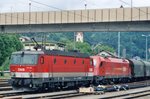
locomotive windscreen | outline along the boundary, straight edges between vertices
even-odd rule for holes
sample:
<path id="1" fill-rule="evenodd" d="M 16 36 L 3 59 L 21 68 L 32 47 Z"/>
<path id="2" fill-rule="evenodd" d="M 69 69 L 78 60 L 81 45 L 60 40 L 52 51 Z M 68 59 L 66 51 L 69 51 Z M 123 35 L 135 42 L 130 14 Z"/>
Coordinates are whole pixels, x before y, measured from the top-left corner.
<path id="1" fill-rule="evenodd" d="M 19 54 L 12 54 L 11 59 L 11 64 L 25 65 L 33 65 L 37 64 L 38 58 L 38 54 L 23 54 L 25 55 Z"/>

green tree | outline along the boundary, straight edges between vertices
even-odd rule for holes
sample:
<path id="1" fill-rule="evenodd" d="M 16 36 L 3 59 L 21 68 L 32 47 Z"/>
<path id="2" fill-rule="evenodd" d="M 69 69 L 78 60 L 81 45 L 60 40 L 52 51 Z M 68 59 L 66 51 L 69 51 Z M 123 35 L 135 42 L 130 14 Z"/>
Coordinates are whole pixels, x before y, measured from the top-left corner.
<path id="1" fill-rule="evenodd" d="M 74 46 L 76 51 L 77 50 L 81 52 L 82 53 L 86 53 L 90 55 L 92 51 L 91 48 L 91 47 L 88 43 L 84 42 L 83 43 L 79 42 L 74 42 L 76 43 L 69 41 L 65 42 L 66 44 L 66 49 L 69 50 L 74 50 Z"/>
<path id="2" fill-rule="evenodd" d="M 67 41 L 66 44 L 67 44 L 66 47 L 68 50 L 74 50 L 74 46 L 75 46 L 75 50 L 79 50 L 80 52 L 89 54 L 90 55 L 95 54 L 103 50 L 107 51 L 112 52 L 114 53 L 115 51 L 112 47 L 105 45 L 98 46 L 96 49 L 92 50 L 92 48 L 90 44 L 86 42 L 80 43 L 82 42 L 74 42 L 76 43 L 69 41 Z"/>
<path id="3" fill-rule="evenodd" d="M 8 34 L 10 35 L 4 34 L 0 34 L 0 66 L 4 63 L 6 62 L 5 61 L 8 61 L 7 58 L 10 57 L 12 52 L 21 50 L 23 47 L 23 46 L 19 39 L 17 35 L 12 35 Z M 9 64 L 7 62 L 6 63 Z"/>
<path id="4" fill-rule="evenodd" d="M 145 35 L 149 35 L 150 33 L 146 32 L 144 33 L 143 31 L 142 33 L 138 32 L 121 32 L 121 40 L 120 45 L 121 51 L 121 55 L 122 57 L 122 53 L 123 49 L 126 49 L 127 58 L 131 58 L 135 56 L 138 56 L 142 58 L 143 59 L 145 59 L 145 37 L 140 36 L 143 34 Z M 106 45 L 113 48 L 115 52 L 117 52 L 118 46 L 118 32 L 85 32 L 84 35 L 84 42 L 87 42 L 90 46 L 98 44 L 99 42 L 103 45 Z M 66 44 L 69 42 L 73 41 L 74 37 L 74 32 L 69 32 L 71 33 L 48 33 L 47 40 L 48 41 L 55 41 L 62 42 Z M 150 45 L 149 41 L 150 39 L 150 38 L 148 38 L 148 50 Z M 71 43 L 70 46 L 73 50 L 73 43 Z M 29 34 L 27 35 L 31 35 L 33 37 L 38 34 L 33 35 Z M 150 53 L 148 53 L 149 58 L 150 57 Z M 38 36 L 41 37 L 43 36 Z M 40 35 L 42 35 L 41 33 Z M 101 47 L 100 49 L 102 49 Z M 1 56 L 1 52 L 0 54 Z"/>

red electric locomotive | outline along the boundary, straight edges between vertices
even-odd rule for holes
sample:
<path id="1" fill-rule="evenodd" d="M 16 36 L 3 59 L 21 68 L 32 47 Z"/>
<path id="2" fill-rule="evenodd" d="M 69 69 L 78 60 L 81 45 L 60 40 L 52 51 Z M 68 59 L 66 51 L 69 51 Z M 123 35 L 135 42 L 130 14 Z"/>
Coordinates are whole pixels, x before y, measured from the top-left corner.
<path id="1" fill-rule="evenodd" d="M 76 52 L 70 52 L 51 50 L 47 50 L 49 51 L 24 51 L 14 52 L 11 57 L 10 71 L 12 76 L 11 81 L 10 81 L 13 88 L 18 90 L 19 89 L 26 91 L 27 90 L 47 90 L 56 89 L 67 88 L 83 86 L 89 86 L 91 82 L 93 79 L 93 70 L 92 61 L 88 55 Z"/>
<path id="2" fill-rule="evenodd" d="M 103 54 L 95 56 L 91 56 L 92 60 L 93 58 L 94 72 L 94 78 L 95 83 L 100 84 L 102 84 L 114 82 L 114 83 L 119 82 L 123 82 L 123 81 L 125 82 L 129 80 L 130 77 L 131 79 L 131 69 L 129 63 L 130 62 L 126 59 L 121 59 L 114 57 L 113 58 L 110 54 L 109 56 L 109 53 L 103 53 Z"/>

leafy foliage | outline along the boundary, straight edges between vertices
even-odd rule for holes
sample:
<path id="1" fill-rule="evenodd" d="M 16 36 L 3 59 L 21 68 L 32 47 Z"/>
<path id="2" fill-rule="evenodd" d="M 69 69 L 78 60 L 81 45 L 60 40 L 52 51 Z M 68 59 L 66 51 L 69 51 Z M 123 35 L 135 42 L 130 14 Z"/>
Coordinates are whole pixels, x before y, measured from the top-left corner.
<path id="1" fill-rule="evenodd" d="M 0 67 L 4 62 L 5 64 L 5 60 L 6 61 L 9 56 L 10 58 L 11 53 L 15 51 L 21 50 L 23 46 L 22 45 L 17 36 L 16 35 L 12 35 L 0 34 Z"/>
<path id="2" fill-rule="evenodd" d="M 144 32 L 146 33 L 132 32 L 121 32 L 121 38 L 120 36 L 121 40 L 120 42 L 121 46 L 120 45 L 121 49 L 121 55 L 122 57 L 123 49 L 126 49 L 126 54 L 127 58 L 132 58 L 136 56 L 138 56 L 142 58 L 143 59 L 145 59 L 145 37 L 140 36 L 143 34 L 145 35 L 149 35 L 150 33 Z M 114 48 L 115 50 L 113 51 L 117 52 L 118 44 L 118 33 L 116 32 L 99 32 L 95 33 L 87 32 L 89 33 L 85 33 L 85 40 L 91 42 L 92 46 L 94 44 L 100 43 L 106 45 L 107 45 Z M 150 44 L 148 41 L 148 48 L 150 48 Z M 149 37 L 148 40 L 149 42 Z"/>
<path id="3" fill-rule="evenodd" d="M 145 37 L 140 36 L 143 34 L 145 35 L 149 35 L 150 33 L 146 32 L 144 33 L 143 31 L 142 33 L 138 32 L 121 32 L 121 39 L 120 44 L 121 44 L 120 48 L 121 52 L 121 57 L 123 54 L 123 49 L 126 49 L 126 57 L 128 58 L 132 58 L 136 56 L 138 56 L 142 58 L 143 59 L 145 59 Z M 95 45 L 99 43 L 102 45 L 100 46 L 96 49 L 95 48 L 96 52 L 96 53 L 101 50 L 107 50 L 113 52 L 117 52 L 118 46 L 118 32 L 88 32 L 84 33 L 84 42 L 88 43 L 91 46 Z M 67 39 L 73 42 L 74 34 L 74 33 L 59 33 L 54 36 L 57 36 L 59 35 L 59 39 L 56 40 L 58 41 L 62 41 Z M 149 50 L 150 46 L 149 39 L 150 39 L 148 36 L 148 48 Z M 149 51 L 148 53 L 148 57 L 150 55 Z M 111 48 L 107 48 L 106 46 L 110 47 Z M 54 37 L 52 36 L 51 36 L 52 38 Z M 105 45 L 106 48 L 104 48 Z M 50 41 L 50 38 L 49 39 Z"/>
<path id="4" fill-rule="evenodd" d="M 95 54 L 102 50 L 106 50 L 112 52 L 117 52 L 118 44 L 118 33 L 116 32 L 88 32 L 84 33 L 84 43 L 80 43 L 78 42 L 74 43 L 74 32 L 69 32 L 71 33 L 49 33 L 43 34 L 43 33 L 25 34 L 20 34 L 22 35 L 32 37 L 30 38 L 35 37 L 35 39 L 37 39 L 42 40 L 45 36 L 47 42 L 48 41 L 54 41 L 61 42 L 66 44 L 66 49 L 71 50 L 75 49 L 74 48 L 74 46 L 76 50 L 80 50 L 80 52 L 89 54 L 90 55 L 94 53 Z M 144 59 L 145 57 L 145 37 L 140 36 L 143 34 L 148 35 L 150 34 L 150 33 L 145 33 L 125 32 L 121 32 L 121 43 L 120 41 L 121 47 L 121 53 L 123 49 L 126 49 L 127 58 L 131 58 L 135 56 L 139 56 Z M 0 34 L 0 69 L 5 68 L 7 71 L 8 67 L 4 66 L 9 64 L 9 60 L 8 58 L 11 54 L 13 51 L 17 51 L 22 49 L 23 46 L 19 40 L 17 35 L 8 35 Z M 93 50 L 92 51 L 92 47 L 96 45 L 96 44 L 100 43 L 100 45 Z M 150 47 L 149 38 L 148 39 L 148 48 L 150 48 Z M 149 57 L 149 52 L 148 55 Z"/>
<path id="5" fill-rule="evenodd" d="M 85 42 L 84 43 L 76 42 L 77 43 L 71 42 L 67 42 L 66 45 L 67 43 L 66 48 L 68 50 L 77 50 L 81 52 L 82 53 L 86 53 L 90 55 L 92 52 L 91 48 L 89 44 Z"/>
<path id="6" fill-rule="evenodd" d="M 121 43 L 120 41 L 121 46 L 120 46 L 121 51 L 121 55 L 122 57 L 123 49 L 126 49 L 126 54 L 127 58 L 132 58 L 136 56 L 138 56 L 142 58 L 143 59 L 145 59 L 145 37 L 140 36 L 143 34 L 148 35 L 150 34 L 150 33 L 130 32 L 121 32 Z M 107 50 L 113 52 L 117 52 L 118 46 L 118 33 L 116 32 L 88 32 L 84 33 L 84 42 L 86 42 L 90 47 L 99 43 L 102 45 L 95 49 L 95 52 L 98 53 L 98 51 L 103 50 Z M 66 44 L 67 44 L 68 49 L 74 48 L 73 44 L 74 46 L 73 40 L 75 36 L 74 37 L 74 32 L 69 32 L 71 33 L 47 33 L 47 41 L 57 41 L 62 42 Z M 148 39 L 148 48 L 150 48 L 150 47 L 149 38 Z M 78 48 L 78 44 L 75 44 L 77 49 L 81 49 L 80 50 L 82 49 Z M 32 35 L 29 36 L 37 37 L 36 36 L 37 34 Z M 89 52 L 87 53 L 91 53 L 90 49 Z M 42 34 L 38 34 L 39 35 L 44 35 Z M 107 46 L 109 47 L 111 48 L 107 48 Z M 38 36 L 41 37 L 43 36 Z M 86 50 L 85 51 L 86 53 Z"/>

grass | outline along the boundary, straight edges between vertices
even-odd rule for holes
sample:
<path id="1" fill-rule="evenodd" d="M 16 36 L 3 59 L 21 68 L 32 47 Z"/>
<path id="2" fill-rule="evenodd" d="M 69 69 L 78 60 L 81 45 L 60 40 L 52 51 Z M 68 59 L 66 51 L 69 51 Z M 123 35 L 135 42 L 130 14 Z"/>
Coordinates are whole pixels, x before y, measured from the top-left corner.
<path id="1" fill-rule="evenodd" d="M 0 66 L 0 72 L 7 71 L 9 70 L 9 62 L 10 62 L 9 58 L 6 58 L 5 62 L 1 65 L 3 66 Z M 4 73 L 4 75 L 2 77 L 0 74 L 0 79 L 10 79 L 10 73 Z"/>
<path id="2" fill-rule="evenodd" d="M 4 76 L 0 76 L 0 79 L 10 79 L 11 77 L 9 73 L 5 73 Z"/>

